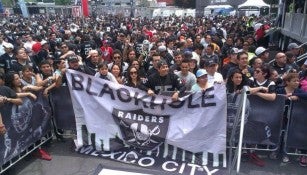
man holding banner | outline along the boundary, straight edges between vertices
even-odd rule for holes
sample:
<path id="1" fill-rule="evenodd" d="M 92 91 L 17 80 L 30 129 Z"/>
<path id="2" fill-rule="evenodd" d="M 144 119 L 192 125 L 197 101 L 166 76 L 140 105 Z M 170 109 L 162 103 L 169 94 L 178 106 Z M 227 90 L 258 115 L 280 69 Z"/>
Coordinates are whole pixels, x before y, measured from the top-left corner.
<path id="1" fill-rule="evenodd" d="M 179 97 L 180 94 L 184 93 L 185 89 L 186 89 L 184 85 L 181 82 L 179 77 L 173 73 L 169 74 L 169 68 L 167 62 L 164 60 L 162 60 L 158 62 L 158 73 L 153 75 L 149 76 L 147 82 L 143 85 L 145 86 L 141 86 L 141 89 L 147 91 L 148 95 L 153 96 L 151 95 L 158 94 L 162 94 L 168 91 L 170 91 L 174 92 L 171 96 L 173 101 L 177 101 Z"/>

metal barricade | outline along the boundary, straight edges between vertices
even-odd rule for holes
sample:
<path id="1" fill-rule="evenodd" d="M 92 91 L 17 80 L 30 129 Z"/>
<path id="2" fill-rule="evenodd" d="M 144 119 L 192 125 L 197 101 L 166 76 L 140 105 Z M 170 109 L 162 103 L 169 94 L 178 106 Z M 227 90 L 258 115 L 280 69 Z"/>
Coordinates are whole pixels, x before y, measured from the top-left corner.
<path id="1" fill-rule="evenodd" d="M 233 115 L 234 111 L 230 111 L 233 105 L 236 109 L 236 113 L 231 132 L 231 136 L 228 135 L 229 161 L 229 173 L 234 169 L 234 166 L 237 162 L 237 172 L 239 172 L 241 153 L 242 149 L 247 150 L 274 151 L 279 149 L 281 141 L 282 126 L 282 122 L 284 114 L 285 97 L 281 95 L 277 95 L 275 101 L 267 101 L 257 96 L 253 95 L 247 95 L 248 90 L 244 90 L 240 95 L 240 101 L 228 101 L 228 107 L 227 111 L 228 121 L 232 114 Z M 236 151 L 234 157 L 232 148 Z M 229 125 L 229 120 L 227 124 Z M 230 104 L 235 103 L 237 104 Z"/>
<path id="2" fill-rule="evenodd" d="M 75 117 L 74 113 L 71 99 L 69 89 L 67 86 L 62 86 L 52 90 L 49 97 L 52 110 L 52 119 L 54 127 L 54 131 L 57 137 L 58 136 L 64 136 L 71 137 L 75 136 L 75 130 L 76 126 L 75 121 Z M 70 133 L 66 133 L 66 131 L 71 131 Z"/>
<path id="3" fill-rule="evenodd" d="M 300 100 L 298 101 L 294 101 L 290 103 L 290 105 L 288 113 L 288 120 L 287 127 L 285 131 L 284 141 L 285 140 L 284 146 L 284 150 L 286 154 L 291 155 L 303 155 L 307 156 L 307 148 L 306 131 L 307 119 L 306 115 L 307 111 L 306 107 L 307 105 L 307 100 Z"/>
<path id="4" fill-rule="evenodd" d="M 47 99 L 43 96 L 42 92 L 36 92 L 37 98 L 36 100 L 27 97 L 23 97 L 23 103 L 19 105 L 10 104 L 5 104 L 1 109 L 1 113 L 3 121 L 7 130 L 5 134 L 0 136 L 0 149 L 1 147 L 0 156 L 0 174 L 7 170 L 27 155 L 46 142 L 52 138 L 51 126 L 50 121 L 50 107 Z"/>

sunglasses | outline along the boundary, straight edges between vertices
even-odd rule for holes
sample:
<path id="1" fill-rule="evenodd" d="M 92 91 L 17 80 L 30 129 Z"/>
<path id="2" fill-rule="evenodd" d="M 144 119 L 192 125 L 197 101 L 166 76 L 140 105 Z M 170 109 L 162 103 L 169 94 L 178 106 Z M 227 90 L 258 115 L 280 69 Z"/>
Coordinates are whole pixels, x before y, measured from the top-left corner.
<path id="1" fill-rule="evenodd" d="M 137 72 L 136 71 L 132 71 L 131 73 L 130 71 L 130 75 L 137 74 Z"/>
<path id="2" fill-rule="evenodd" d="M 113 59 L 121 59 L 121 57 L 119 56 L 115 56 L 117 57 L 113 57 Z"/>

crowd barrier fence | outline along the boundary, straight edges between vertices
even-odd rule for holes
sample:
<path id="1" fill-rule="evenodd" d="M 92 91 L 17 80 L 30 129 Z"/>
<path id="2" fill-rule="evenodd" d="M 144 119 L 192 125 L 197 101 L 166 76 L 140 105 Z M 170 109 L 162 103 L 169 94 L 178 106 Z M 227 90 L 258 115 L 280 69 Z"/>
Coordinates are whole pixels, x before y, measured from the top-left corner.
<path id="1" fill-rule="evenodd" d="M 49 100 L 39 93 L 36 101 L 29 99 L 24 99 L 25 104 L 17 108 L 13 105 L 8 105 L 1 108 L 1 113 L 4 119 L 4 123 L 7 128 L 7 134 L 0 136 L 0 157 L 1 155 L 0 163 L 1 167 L 0 174 L 12 166 L 17 162 L 50 139 L 52 138 L 52 125 L 50 121 L 51 115 L 54 120 L 56 130 L 58 129 L 69 130 L 75 128 L 75 119 L 68 87 L 61 87 L 51 92 Z M 239 173 L 241 149 L 248 149 L 273 151 L 279 148 L 281 140 L 282 124 L 284 115 L 285 97 L 281 95 L 277 95 L 276 101 L 266 101 L 254 95 L 247 95 L 243 93 L 236 96 L 228 96 L 227 123 L 228 127 L 227 136 L 227 140 L 229 144 L 229 166 L 230 172 L 237 162 L 237 171 Z M 303 116 L 307 113 L 307 101 L 300 100 L 290 104 L 289 111 L 287 115 L 289 119 L 285 133 L 285 137 L 284 148 L 289 155 L 306 155 L 299 150 L 307 150 L 307 141 L 304 136 L 306 132 L 307 117 Z M 243 102 L 243 98 L 239 95 L 247 96 L 246 102 Z M 232 152 L 232 148 L 236 148 L 235 157 Z M 243 135 L 240 143 L 240 132 Z M 33 120 L 38 118 L 42 120 Z M 244 118 L 241 121 L 240 117 Z M 239 124 L 241 122 L 245 125 Z"/>
<path id="2" fill-rule="evenodd" d="M 306 108 L 307 104 L 307 100 L 298 100 L 300 101 L 295 101 L 290 103 L 289 112 L 287 117 L 288 117 L 287 129 L 285 131 L 285 136 L 284 140 L 285 140 L 284 146 L 284 150 L 287 154 L 292 155 L 306 155 L 307 153 L 307 152 L 302 152 L 302 150 L 307 150 L 306 128 L 307 124 L 307 118 L 306 114 L 307 110 Z"/>
<path id="3" fill-rule="evenodd" d="M 0 136 L 0 174 L 1 174 L 37 148 L 52 138 L 51 126 L 50 122 L 51 114 L 51 110 L 49 102 L 47 98 L 43 96 L 42 92 L 37 92 L 37 99 L 35 100 L 26 97 L 22 98 L 24 104 L 17 106 L 9 103 L 5 104 L 0 109 L 1 115 L 7 131 L 6 133 Z"/>

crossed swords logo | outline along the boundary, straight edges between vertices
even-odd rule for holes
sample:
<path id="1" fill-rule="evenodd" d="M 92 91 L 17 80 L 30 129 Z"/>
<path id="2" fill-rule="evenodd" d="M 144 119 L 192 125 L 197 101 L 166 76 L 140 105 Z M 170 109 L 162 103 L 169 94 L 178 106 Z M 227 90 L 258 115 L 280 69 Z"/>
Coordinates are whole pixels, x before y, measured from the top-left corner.
<path id="1" fill-rule="evenodd" d="M 120 121 L 120 124 L 126 128 L 132 130 L 134 136 L 135 137 L 131 139 L 126 142 L 131 143 L 137 142 L 136 143 L 141 146 L 146 146 L 151 143 L 159 143 L 151 138 L 151 136 L 156 135 L 157 135 L 161 132 L 160 131 L 159 125 L 155 126 L 152 130 L 148 128 L 148 126 L 144 124 L 134 123 L 133 122 L 130 126 L 125 123 L 126 122 Z"/>

